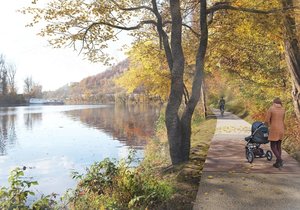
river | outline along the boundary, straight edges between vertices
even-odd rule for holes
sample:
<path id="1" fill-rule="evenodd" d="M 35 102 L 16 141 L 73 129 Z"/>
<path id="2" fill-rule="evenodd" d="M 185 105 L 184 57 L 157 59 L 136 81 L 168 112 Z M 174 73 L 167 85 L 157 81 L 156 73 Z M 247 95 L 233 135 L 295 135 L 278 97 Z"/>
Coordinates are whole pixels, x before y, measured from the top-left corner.
<path id="1" fill-rule="evenodd" d="M 62 195 L 67 189 L 76 187 L 76 181 L 71 178 L 71 171 L 84 172 L 85 168 L 89 166 L 96 161 L 100 161 L 107 157 L 118 159 L 127 157 L 131 148 L 136 149 L 138 158 L 143 158 L 143 149 L 154 133 L 154 126 L 160 111 L 159 108 L 144 106 L 129 106 L 99 105 L 64 105 L 62 106 L 34 106 L 12 107 L 0 108 L 0 186 L 7 186 L 9 173 L 13 168 L 26 166 L 25 175 L 38 181 L 39 185 L 33 188 L 36 192 L 37 196 L 54 192 Z"/>

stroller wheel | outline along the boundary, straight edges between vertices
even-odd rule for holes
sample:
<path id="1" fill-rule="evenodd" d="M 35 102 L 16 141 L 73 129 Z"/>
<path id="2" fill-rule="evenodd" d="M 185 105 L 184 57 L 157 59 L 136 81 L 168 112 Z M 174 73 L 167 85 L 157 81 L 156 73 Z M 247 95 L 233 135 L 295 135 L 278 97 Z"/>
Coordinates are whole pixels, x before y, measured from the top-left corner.
<path id="1" fill-rule="evenodd" d="M 245 156 L 247 160 L 248 158 L 248 153 L 249 151 L 247 147 L 245 149 Z"/>
<path id="2" fill-rule="evenodd" d="M 247 155 L 247 159 L 249 163 L 252 163 L 254 159 L 254 155 L 253 151 L 248 151 Z"/>
<path id="3" fill-rule="evenodd" d="M 271 161 L 272 160 L 272 156 L 273 156 L 271 151 L 269 150 L 267 150 L 266 155 L 268 161 Z"/>

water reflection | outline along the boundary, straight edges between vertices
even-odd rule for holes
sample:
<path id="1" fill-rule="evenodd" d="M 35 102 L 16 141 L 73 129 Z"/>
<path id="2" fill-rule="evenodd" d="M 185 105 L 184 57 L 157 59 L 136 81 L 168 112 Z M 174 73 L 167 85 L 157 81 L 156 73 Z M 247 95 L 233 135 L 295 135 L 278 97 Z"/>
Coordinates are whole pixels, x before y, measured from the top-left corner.
<path id="1" fill-rule="evenodd" d="M 112 139 L 117 140 L 124 143 L 128 146 L 136 148 L 142 147 L 146 144 L 146 139 L 154 134 L 154 124 L 158 116 L 161 107 L 150 106 L 146 105 L 142 106 L 135 106 L 106 106 L 99 108 L 92 107 L 85 109 L 80 109 L 62 110 L 64 114 L 73 120 L 79 121 L 87 126 L 101 130 L 112 137 Z M 10 107 L 0 108 L 0 155 L 7 155 L 6 148 L 8 145 L 12 146 L 16 144 L 17 136 L 15 125 L 17 119 L 23 116 L 23 124 L 27 130 L 32 130 L 43 122 L 43 114 L 49 113 L 49 109 L 33 106 L 35 107 L 25 107 L 17 109 L 14 107 Z"/>
<path id="2" fill-rule="evenodd" d="M 42 113 L 25 113 L 24 116 L 24 123 L 26 127 L 28 130 L 32 130 L 34 126 L 41 123 L 42 119 Z"/>
<path id="3" fill-rule="evenodd" d="M 74 120 L 78 120 L 80 121 L 89 127 L 99 129 L 110 135 L 114 139 L 123 142 L 128 146 L 136 148 L 143 147 L 146 143 L 146 139 L 154 134 L 154 124 L 157 118 L 160 111 L 160 107 L 151 106 L 147 105 L 135 106 L 109 106 L 99 109 L 92 109 L 74 110 L 65 112 L 66 115 Z"/>
<path id="4" fill-rule="evenodd" d="M 16 143 L 17 138 L 15 126 L 16 116 L 14 115 L 2 115 L 4 116 L 0 116 L 0 156 L 6 155 L 7 153 L 6 147 L 11 145 L 15 145 Z"/>

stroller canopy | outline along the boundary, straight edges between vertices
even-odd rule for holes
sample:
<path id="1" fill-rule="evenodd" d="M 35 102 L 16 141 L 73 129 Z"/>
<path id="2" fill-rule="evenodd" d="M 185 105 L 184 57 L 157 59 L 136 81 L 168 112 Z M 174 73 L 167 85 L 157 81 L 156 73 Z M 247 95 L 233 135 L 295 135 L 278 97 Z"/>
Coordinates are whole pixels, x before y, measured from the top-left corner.
<path id="1" fill-rule="evenodd" d="M 253 123 L 251 129 L 251 134 L 253 134 L 255 130 L 256 130 L 263 125 L 265 124 L 261 123 L 263 122 L 257 121 Z"/>
<path id="2" fill-rule="evenodd" d="M 250 140 L 251 143 L 254 143 L 265 144 L 269 142 L 268 139 L 268 128 L 264 123 L 257 121 L 252 124 L 251 132 L 251 136 L 250 136 L 244 139 L 247 141 Z"/>

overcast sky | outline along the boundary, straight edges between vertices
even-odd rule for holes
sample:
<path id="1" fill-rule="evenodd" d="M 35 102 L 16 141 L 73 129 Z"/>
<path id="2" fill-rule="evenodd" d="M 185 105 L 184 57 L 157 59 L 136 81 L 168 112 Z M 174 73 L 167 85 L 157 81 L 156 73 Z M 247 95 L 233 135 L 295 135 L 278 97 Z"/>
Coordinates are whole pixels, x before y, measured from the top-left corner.
<path id="1" fill-rule="evenodd" d="M 28 76 L 32 76 L 33 80 L 43 86 L 43 90 L 54 90 L 70 82 L 77 82 L 85 77 L 99 73 L 105 70 L 108 66 L 104 66 L 100 63 L 91 63 L 76 52 L 69 48 L 55 49 L 50 46 L 45 38 L 36 35 L 37 29 L 24 27 L 29 20 L 29 18 L 15 11 L 25 6 L 29 6 L 32 0 L 0 0 L 0 24 L 1 28 L 0 35 L 0 54 L 3 54 L 8 62 L 16 65 L 17 72 L 16 76 L 18 91 L 19 93 L 23 92 L 24 79 Z M 121 41 L 111 46 L 110 54 L 115 58 L 115 64 L 125 58 L 124 53 L 119 49 L 124 43 Z"/>

